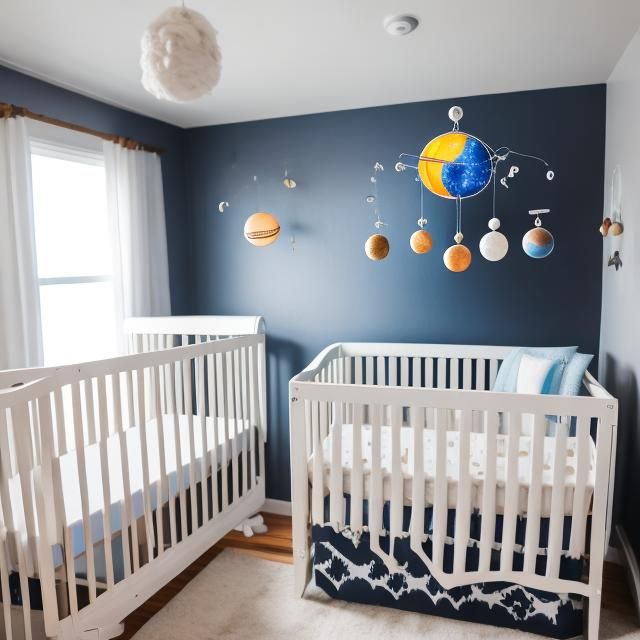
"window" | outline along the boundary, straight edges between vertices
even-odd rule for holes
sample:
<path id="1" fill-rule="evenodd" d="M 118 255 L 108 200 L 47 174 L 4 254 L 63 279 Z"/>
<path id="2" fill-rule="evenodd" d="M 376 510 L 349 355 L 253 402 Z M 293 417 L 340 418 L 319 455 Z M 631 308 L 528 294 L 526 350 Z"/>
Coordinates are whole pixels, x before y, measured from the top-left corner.
<path id="1" fill-rule="evenodd" d="M 32 140 L 32 174 L 34 215 L 45 366 L 100 359 L 117 354 L 117 328 L 109 222 L 107 209 L 106 180 L 104 162 L 101 152 Z"/>

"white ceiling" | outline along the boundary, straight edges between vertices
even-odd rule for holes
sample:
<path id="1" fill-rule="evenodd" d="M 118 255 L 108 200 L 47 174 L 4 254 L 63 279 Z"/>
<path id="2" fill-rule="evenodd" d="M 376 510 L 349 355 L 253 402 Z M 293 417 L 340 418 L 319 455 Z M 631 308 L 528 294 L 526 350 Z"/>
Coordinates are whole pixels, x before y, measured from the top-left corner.
<path id="1" fill-rule="evenodd" d="M 204 13 L 218 30 L 223 57 L 222 81 L 211 95 L 189 104 L 164 103 L 147 94 L 140 85 L 139 42 L 143 28 L 171 3 L 159 0 L 0 0 L 0 60 L 9 66 L 103 100 L 184 127 L 188 127 L 468 95 L 605 82 L 640 23 L 640 1 L 631 0 L 187 0 L 187 6 Z M 407 12 L 421 19 L 416 32 L 402 37 L 389 36 L 382 27 L 385 16 Z"/>

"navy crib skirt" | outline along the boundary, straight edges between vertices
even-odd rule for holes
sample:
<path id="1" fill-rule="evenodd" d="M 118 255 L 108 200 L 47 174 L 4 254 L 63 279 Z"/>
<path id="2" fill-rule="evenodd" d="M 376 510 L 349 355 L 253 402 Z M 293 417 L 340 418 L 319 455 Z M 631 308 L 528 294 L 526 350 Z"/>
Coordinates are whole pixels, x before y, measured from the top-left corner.
<path id="1" fill-rule="evenodd" d="M 316 584 L 332 597 L 353 602 L 378 605 L 475 622 L 519 629 L 556 638 L 568 638 L 582 634 L 582 597 L 574 594 L 559 594 L 528 588 L 505 582 L 479 583 L 447 590 L 440 586 L 417 555 L 411 550 L 409 537 L 398 539 L 394 546 L 394 556 L 401 568 L 393 574 L 370 548 L 369 533 L 363 532 L 356 545 L 349 532 L 335 532 L 331 526 L 314 525 L 312 531 L 314 572 Z M 583 561 L 562 556 L 559 577 L 576 580 L 582 575 Z M 467 548 L 466 570 L 474 571 L 478 567 L 479 551 L 475 545 Z M 481 524 L 481 515 L 472 513 L 469 537 L 478 540 Z M 453 544 L 445 544 L 444 570 L 451 573 L 453 566 Z M 545 548 L 548 537 L 548 519 L 541 519 L 539 548 Z M 523 545 L 527 519 L 519 517 L 517 529 L 517 543 Z M 449 509 L 447 535 L 453 537 L 455 525 L 455 509 Z M 566 516 L 562 548 L 568 548 L 571 518 Z M 536 573 L 544 574 L 547 556 L 542 553 L 537 556 Z M 431 534 L 432 510 L 430 506 L 425 511 L 425 533 Z M 500 543 L 502 534 L 502 515 L 496 517 L 496 542 Z M 388 531 L 390 506 L 386 502 L 383 513 L 383 526 Z M 523 554 L 515 552 L 513 566 L 515 570 L 522 568 Z M 389 553 L 389 535 L 380 536 L 380 545 L 385 553 Z M 410 508 L 405 506 L 403 530 L 409 531 Z M 491 562 L 492 568 L 498 568 L 500 551 L 493 550 Z M 425 553 L 431 556 L 431 542 L 429 538 L 423 545 Z M 346 499 L 346 522 L 349 523 L 349 495 Z M 328 504 L 325 500 L 325 521 L 329 521 Z M 365 501 L 363 520 L 367 524 L 367 505 Z"/>

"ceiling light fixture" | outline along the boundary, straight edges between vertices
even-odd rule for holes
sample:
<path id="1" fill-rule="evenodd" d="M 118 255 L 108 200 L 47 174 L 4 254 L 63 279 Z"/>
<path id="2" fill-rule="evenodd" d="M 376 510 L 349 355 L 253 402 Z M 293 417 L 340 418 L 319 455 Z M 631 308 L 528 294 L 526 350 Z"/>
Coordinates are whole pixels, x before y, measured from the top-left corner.
<path id="1" fill-rule="evenodd" d="M 399 36 L 406 35 L 414 31 L 418 27 L 419 23 L 418 19 L 416 17 L 409 15 L 397 15 L 386 18 L 384 22 L 384 27 L 388 34 L 395 36 Z"/>

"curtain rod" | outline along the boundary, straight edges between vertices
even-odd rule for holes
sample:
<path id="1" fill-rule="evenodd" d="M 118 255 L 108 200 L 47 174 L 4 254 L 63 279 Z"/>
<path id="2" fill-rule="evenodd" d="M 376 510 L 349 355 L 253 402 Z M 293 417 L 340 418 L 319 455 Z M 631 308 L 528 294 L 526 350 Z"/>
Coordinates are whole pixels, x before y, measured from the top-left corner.
<path id="1" fill-rule="evenodd" d="M 28 118 L 75 131 L 95 136 L 105 140 L 119 144 L 125 148 L 136 150 L 142 150 L 153 153 L 163 154 L 166 150 L 156 146 L 142 143 L 120 135 L 106 133 L 101 131 L 40 114 L 35 113 L 26 108 L 7 103 L 0 103 L 0 117 L 7 118 L 22 116 Z"/>

